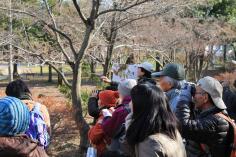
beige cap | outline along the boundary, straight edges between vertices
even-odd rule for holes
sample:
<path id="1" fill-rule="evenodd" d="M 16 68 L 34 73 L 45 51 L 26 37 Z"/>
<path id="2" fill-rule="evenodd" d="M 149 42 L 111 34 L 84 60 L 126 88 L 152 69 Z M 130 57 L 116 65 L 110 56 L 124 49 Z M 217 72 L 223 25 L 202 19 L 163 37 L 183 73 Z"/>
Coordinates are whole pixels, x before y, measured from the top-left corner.
<path id="1" fill-rule="evenodd" d="M 220 109 L 225 109 L 227 108 L 222 98 L 223 88 L 219 81 L 214 78 L 210 77 L 211 76 L 207 76 L 199 80 L 197 84 L 205 91 L 210 95 L 212 99 L 215 106 Z"/>

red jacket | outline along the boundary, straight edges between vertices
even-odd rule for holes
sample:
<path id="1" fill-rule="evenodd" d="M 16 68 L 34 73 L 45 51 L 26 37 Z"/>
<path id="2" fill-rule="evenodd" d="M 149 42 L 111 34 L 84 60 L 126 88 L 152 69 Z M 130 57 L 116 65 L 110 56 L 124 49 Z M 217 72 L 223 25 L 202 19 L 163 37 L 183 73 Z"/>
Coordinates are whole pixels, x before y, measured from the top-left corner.
<path id="1" fill-rule="evenodd" d="M 98 155 L 99 157 L 106 149 L 107 144 L 109 145 L 111 143 L 111 139 L 106 136 L 103 131 L 102 126 L 103 116 L 100 112 L 100 115 L 96 123 L 93 127 L 91 127 L 88 133 L 88 137 L 90 141 L 91 144 L 97 149 Z"/>

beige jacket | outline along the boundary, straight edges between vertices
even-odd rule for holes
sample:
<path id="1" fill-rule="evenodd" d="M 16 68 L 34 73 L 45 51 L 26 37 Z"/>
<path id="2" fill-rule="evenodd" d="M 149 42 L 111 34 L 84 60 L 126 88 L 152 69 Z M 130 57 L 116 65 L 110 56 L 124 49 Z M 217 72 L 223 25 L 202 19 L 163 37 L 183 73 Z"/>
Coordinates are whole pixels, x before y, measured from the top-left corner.
<path id="1" fill-rule="evenodd" d="M 167 135 L 163 134 L 158 134 L 152 135 L 147 138 L 142 142 L 135 146 L 135 156 L 138 157 L 186 157 L 186 153 L 182 139 L 179 132 L 177 132 L 177 140 L 174 140 L 168 137 Z"/>
<path id="2" fill-rule="evenodd" d="M 41 104 L 40 111 L 41 109 L 42 115 L 43 117 L 45 122 L 49 129 L 51 126 L 50 121 L 50 117 L 47 107 L 45 105 Z M 30 111 L 33 109 L 36 102 L 31 100 L 22 100 L 28 107 Z"/>

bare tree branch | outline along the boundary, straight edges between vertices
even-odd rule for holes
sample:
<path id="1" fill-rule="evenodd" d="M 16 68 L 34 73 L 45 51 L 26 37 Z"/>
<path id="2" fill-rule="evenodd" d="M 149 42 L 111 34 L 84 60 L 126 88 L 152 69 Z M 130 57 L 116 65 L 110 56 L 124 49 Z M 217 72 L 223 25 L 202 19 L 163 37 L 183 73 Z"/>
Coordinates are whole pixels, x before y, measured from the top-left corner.
<path id="1" fill-rule="evenodd" d="M 132 3 L 131 5 L 124 8 L 115 8 L 102 11 L 101 12 L 97 14 L 96 18 L 104 14 L 111 12 L 123 12 L 128 10 L 134 7 L 150 1 L 154 1 L 152 0 L 141 0 L 143 1 L 138 2 L 140 1 L 136 1 L 133 5 Z"/>
<path id="2" fill-rule="evenodd" d="M 70 88 L 73 86 L 68 82 L 68 81 L 64 74 L 54 65 L 53 66 L 52 61 L 48 60 L 45 59 L 41 53 L 39 53 L 32 51 L 27 50 L 16 45 L 12 45 L 15 47 L 22 51 L 23 51 L 32 56 L 36 57 L 43 62 L 44 62 L 52 67 L 62 78 L 65 84 Z"/>
<path id="3" fill-rule="evenodd" d="M 75 58 L 76 56 L 76 52 L 74 48 L 71 40 L 66 34 L 61 31 L 59 31 L 54 17 L 53 13 L 52 13 L 50 8 L 49 7 L 47 0 L 44 0 L 45 6 L 46 4 L 47 11 L 51 19 L 53 26 L 52 28 L 51 26 L 47 24 L 47 27 L 48 25 L 50 29 L 51 28 L 54 32 L 59 46 L 62 51 L 63 54 L 66 58 L 69 64 L 72 66 L 72 60 L 71 62 L 70 58 L 66 52 L 66 51 L 62 43 L 61 44 L 61 39 L 59 35 L 59 33 L 69 41 L 69 43 L 71 50 L 74 55 Z"/>
<path id="4" fill-rule="evenodd" d="M 73 0 L 73 3 L 81 19 L 86 26 L 87 24 L 87 20 L 83 13 L 82 12 L 79 5 L 78 4 L 77 0 Z"/>

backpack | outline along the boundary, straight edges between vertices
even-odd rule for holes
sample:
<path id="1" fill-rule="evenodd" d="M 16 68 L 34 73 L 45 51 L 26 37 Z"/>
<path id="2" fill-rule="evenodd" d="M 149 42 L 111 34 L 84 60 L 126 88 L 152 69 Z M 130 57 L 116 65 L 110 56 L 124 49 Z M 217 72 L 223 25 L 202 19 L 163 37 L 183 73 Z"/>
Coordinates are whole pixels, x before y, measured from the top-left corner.
<path id="1" fill-rule="evenodd" d="M 233 121 L 230 117 L 223 115 L 225 114 L 219 113 L 215 114 L 217 115 L 224 119 L 228 122 L 230 122 L 228 123 L 232 126 L 233 130 L 233 134 L 234 138 L 232 143 L 231 146 L 231 150 L 232 148 L 231 152 L 230 157 L 236 157 L 236 126 L 234 120 Z"/>
<path id="2" fill-rule="evenodd" d="M 114 136 L 111 141 L 111 144 L 108 146 L 107 147 L 108 151 L 105 153 L 113 152 L 111 153 L 118 154 L 115 156 L 119 156 L 122 157 L 126 156 L 125 152 L 124 151 L 123 145 L 125 141 L 126 132 L 125 123 L 123 123 L 116 132 Z M 127 105 L 124 105 L 124 109 L 129 113 L 131 112 L 131 108 L 130 110 L 128 103 Z"/>
<path id="3" fill-rule="evenodd" d="M 234 137 L 232 138 L 234 138 L 233 141 L 230 146 L 231 150 L 230 156 L 228 157 L 236 157 L 236 125 L 234 121 L 235 120 L 233 120 L 229 117 L 225 115 L 222 113 L 218 113 L 215 115 L 217 115 L 226 120 L 232 128 L 233 134 Z M 201 149 L 205 152 L 207 152 L 207 149 L 205 144 L 200 144 Z"/>
<path id="4" fill-rule="evenodd" d="M 40 110 L 41 104 L 39 103 L 35 103 L 34 107 L 30 113 L 30 123 L 29 128 L 26 132 L 26 136 L 27 134 L 30 138 L 39 142 L 39 144 L 45 148 L 49 145 L 49 134 L 47 130 L 47 126 L 45 122 L 41 112 Z"/>

